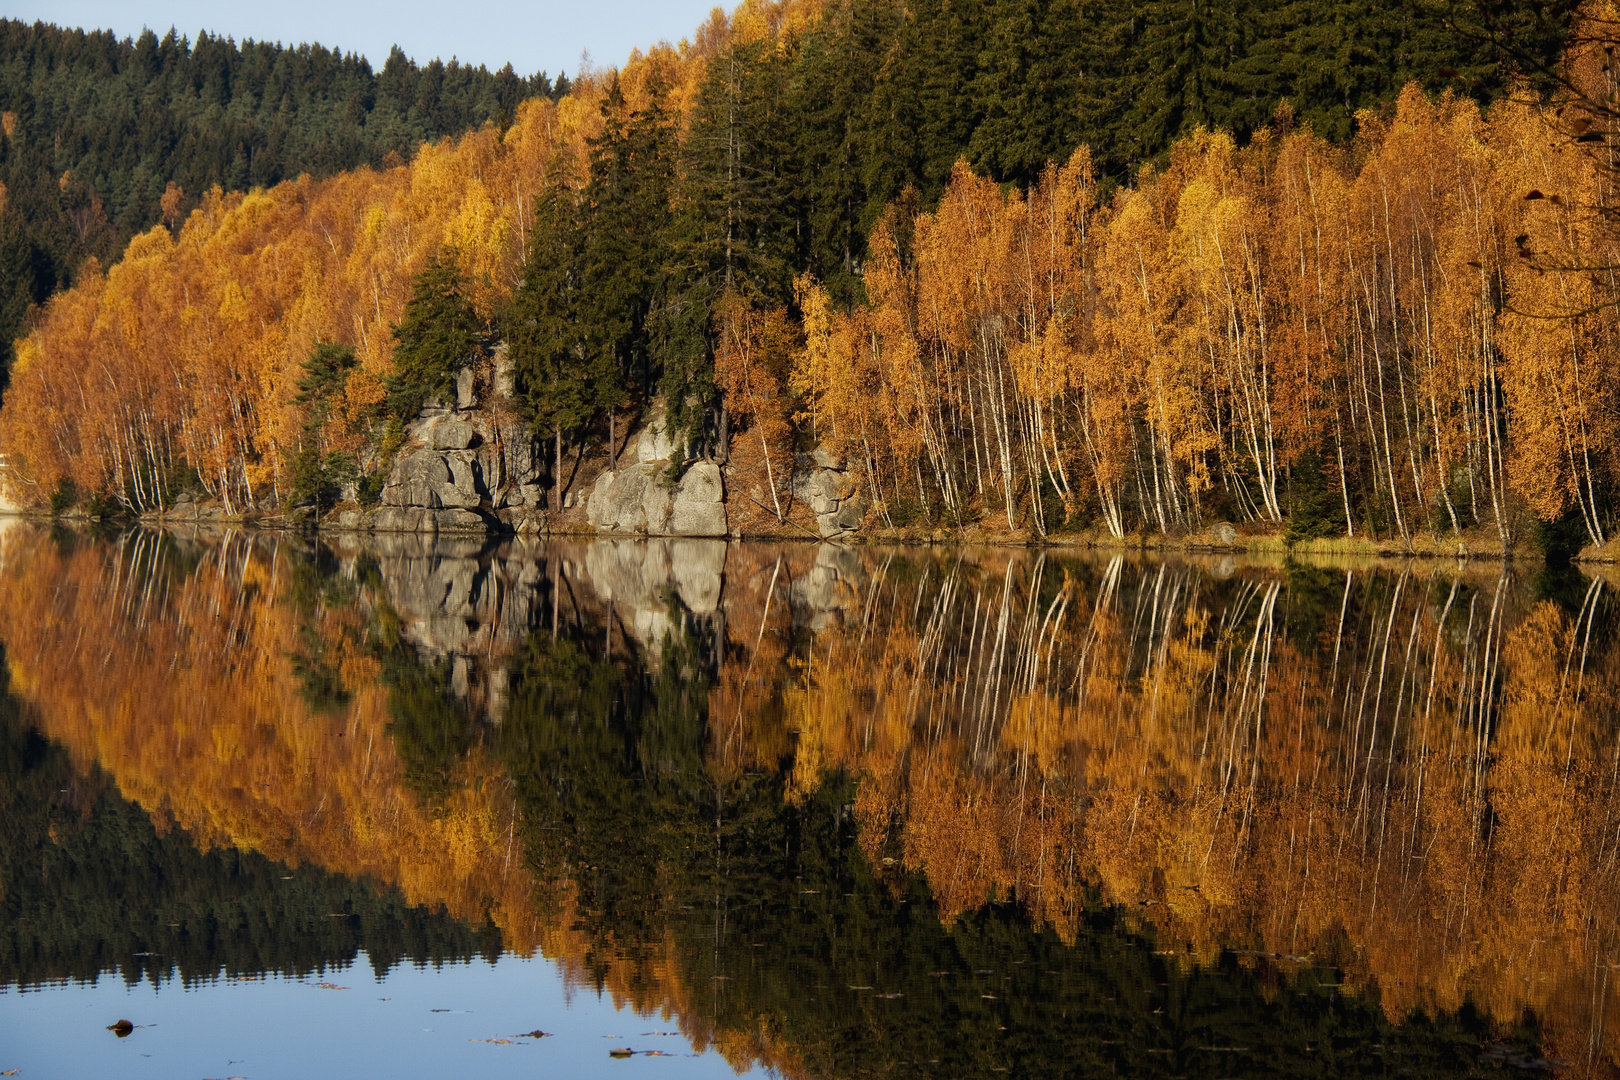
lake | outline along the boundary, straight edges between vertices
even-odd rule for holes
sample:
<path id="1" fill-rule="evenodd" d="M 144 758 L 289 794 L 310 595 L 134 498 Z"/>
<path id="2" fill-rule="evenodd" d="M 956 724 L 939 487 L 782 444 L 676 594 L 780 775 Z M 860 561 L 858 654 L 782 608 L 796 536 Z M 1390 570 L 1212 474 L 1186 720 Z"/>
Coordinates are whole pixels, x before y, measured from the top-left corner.
<path id="1" fill-rule="evenodd" d="M 428 538 L 53 529 L 12 519 L 0 537 L 0 1074 L 26 1078 L 545 1075 L 904 1077 L 1615 1075 L 1620 944 L 1620 582 L 1594 572 L 1438 562 L 1329 565 L 1059 551 L 624 540 L 464 543 Z"/>

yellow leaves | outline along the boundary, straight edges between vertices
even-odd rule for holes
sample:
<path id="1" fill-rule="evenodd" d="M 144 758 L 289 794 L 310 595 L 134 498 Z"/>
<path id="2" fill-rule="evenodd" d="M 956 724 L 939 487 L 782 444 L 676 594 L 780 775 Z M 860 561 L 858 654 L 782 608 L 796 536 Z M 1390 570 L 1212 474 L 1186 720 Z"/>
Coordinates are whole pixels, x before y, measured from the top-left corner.
<path id="1" fill-rule="evenodd" d="M 227 322 L 243 320 L 248 314 L 247 297 L 241 285 L 237 281 L 233 280 L 226 283 L 218 310 L 219 317 Z"/>
<path id="2" fill-rule="evenodd" d="M 514 216 L 519 208 L 509 205 L 498 207 L 481 182 L 475 179 L 466 185 L 458 209 L 445 226 L 445 243 L 457 251 L 460 268 L 468 281 L 472 303 L 482 317 L 491 318 L 497 306 L 509 298 L 510 289 L 502 274 L 509 246 Z"/>
<path id="3" fill-rule="evenodd" d="M 765 40 L 770 36 L 768 12 L 773 5 L 767 0 L 744 0 L 735 9 L 731 16 L 731 40 L 733 45 L 743 45 Z"/>
<path id="4" fill-rule="evenodd" d="M 809 404 L 808 417 L 819 432 L 831 437 L 837 433 L 839 414 L 855 384 L 846 350 L 839 347 L 848 344 L 835 337 L 835 328 L 840 327 L 825 288 L 808 273 L 797 277 L 794 284 L 796 300 L 801 310 L 804 346 L 793 367 L 791 385 Z"/>
<path id="5" fill-rule="evenodd" d="M 167 229 L 160 227 L 155 228 L 132 238 L 124 253 L 124 262 L 129 263 L 147 260 L 161 261 L 171 256 L 174 242 Z"/>
<path id="6" fill-rule="evenodd" d="M 41 359 L 43 348 L 42 342 L 31 335 L 17 340 L 15 357 L 11 371 L 11 378 L 17 379 L 28 374 Z"/>
<path id="7" fill-rule="evenodd" d="M 363 169 L 315 183 L 307 178 L 242 195 L 209 190 L 173 240 L 162 227 L 136 238 L 109 275 L 87 262 L 74 289 L 50 302 L 23 352 L 50 361 L 21 366 L 0 416 L 0 452 L 25 454 L 38 465 L 46 491 L 71 472 L 84 490 L 126 491 L 128 462 L 149 456 L 146 438 L 196 469 L 237 507 L 266 499 L 274 483 L 286 481 L 279 449 L 297 438 L 291 404 L 299 365 L 317 340 L 352 343 L 362 363 L 346 390 L 343 416 L 353 423 L 382 398 L 391 347 L 390 324 L 398 318 L 414 272 L 448 237 L 460 251 L 478 305 L 487 315 L 506 300 L 521 258 L 515 234 L 560 139 L 557 108 L 547 101 L 526 104 L 503 142 L 492 130 L 423 148 L 413 164 L 379 172 Z M 565 111 L 589 125 L 595 110 L 574 102 Z M 42 418 L 54 418 L 47 440 L 34 433 Z M 136 432 L 124 418 L 140 414 L 149 428 Z"/>

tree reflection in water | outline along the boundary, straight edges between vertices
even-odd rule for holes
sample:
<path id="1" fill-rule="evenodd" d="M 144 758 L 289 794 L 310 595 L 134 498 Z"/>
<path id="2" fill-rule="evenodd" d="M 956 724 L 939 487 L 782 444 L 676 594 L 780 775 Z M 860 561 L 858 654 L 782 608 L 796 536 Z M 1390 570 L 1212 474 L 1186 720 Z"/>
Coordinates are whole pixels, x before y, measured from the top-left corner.
<path id="1" fill-rule="evenodd" d="M 1598 578 L 1535 583 L 1494 567 L 1237 565 L 999 550 L 977 552 L 673 542 L 463 546 L 411 537 L 337 542 L 310 552 L 286 540 L 128 535 L 106 544 L 12 533 L 5 543 L 1 624 L 25 723 L 66 749 L 81 777 L 103 768 L 126 796 L 206 850 L 233 847 L 397 887 L 397 902 L 444 908 L 643 1010 L 671 1009 L 692 1040 L 799 1075 L 1137 1072 L 1470 1074 L 1557 1054 L 1584 1075 L 1612 1069 L 1607 973 L 1616 951 L 1616 651 L 1613 588 Z"/>

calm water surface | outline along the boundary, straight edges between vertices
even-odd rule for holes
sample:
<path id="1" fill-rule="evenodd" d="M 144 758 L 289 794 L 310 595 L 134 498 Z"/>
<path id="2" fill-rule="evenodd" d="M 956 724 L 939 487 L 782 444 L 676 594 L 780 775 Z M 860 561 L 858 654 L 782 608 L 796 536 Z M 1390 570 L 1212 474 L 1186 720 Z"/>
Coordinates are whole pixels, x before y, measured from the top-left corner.
<path id="1" fill-rule="evenodd" d="M 1064 554 L 677 541 L 479 545 L 408 537 L 304 542 L 264 535 L 133 532 L 98 536 L 0 524 L 0 1073 L 43 1077 L 672 1076 L 1477 1076 L 1615 1076 L 1620 894 L 1620 656 L 1615 584 L 1595 575 L 1456 565 L 1305 566 Z"/>

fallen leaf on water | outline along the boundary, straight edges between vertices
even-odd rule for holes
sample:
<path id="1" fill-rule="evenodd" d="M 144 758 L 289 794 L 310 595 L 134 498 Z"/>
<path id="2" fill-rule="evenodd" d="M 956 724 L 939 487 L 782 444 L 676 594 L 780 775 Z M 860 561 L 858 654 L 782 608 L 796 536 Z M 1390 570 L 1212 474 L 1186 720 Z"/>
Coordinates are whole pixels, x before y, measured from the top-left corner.
<path id="1" fill-rule="evenodd" d="M 536 1039 L 549 1037 L 551 1033 L 547 1033 L 541 1030 L 537 1029 L 531 1032 L 519 1034 L 518 1038 L 532 1038 Z"/>
<path id="2" fill-rule="evenodd" d="M 469 1042 L 487 1043 L 505 1045 L 513 1045 L 513 1040 L 504 1038 L 490 1038 L 486 1039 L 470 1039 Z"/>
<path id="3" fill-rule="evenodd" d="M 107 1030 L 113 1031 L 120 1038 L 126 1037 L 134 1030 L 135 1025 L 126 1019 L 120 1019 L 115 1024 L 107 1026 Z"/>
<path id="4" fill-rule="evenodd" d="M 629 1048 L 614 1048 L 610 1050 L 610 1057 L 617 1058 L 626 1058 L 631 1056 L 636 1052 Z"/>
<path id="5" fill-rule="evenodd" d="M 20 1069 L 13 1068 L 0 1073 L 0 1076 L 11 1076 L 20 1074 Z"/>
<path id="6" fill-rule="evenodd" d="M 343 986 L 327 982 L 322 982 L 316 985 L 319 988 L 327 990 L 346 990 L 350 988 Z"/>

